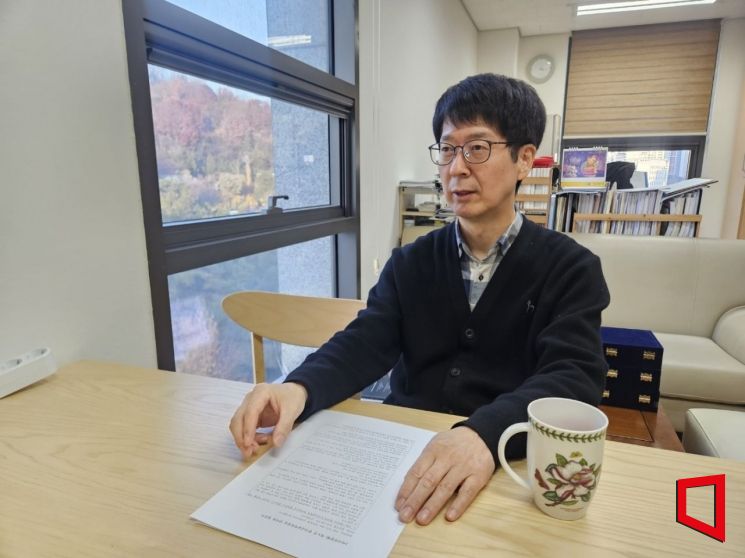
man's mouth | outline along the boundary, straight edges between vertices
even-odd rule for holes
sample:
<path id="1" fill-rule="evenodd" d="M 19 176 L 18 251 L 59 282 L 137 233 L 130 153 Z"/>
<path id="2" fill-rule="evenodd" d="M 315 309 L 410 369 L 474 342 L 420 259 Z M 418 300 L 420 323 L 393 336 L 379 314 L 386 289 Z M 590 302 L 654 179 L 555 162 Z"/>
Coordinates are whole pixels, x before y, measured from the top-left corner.
<path id="1" fill-rule="evenodd" d="M 475 191 L 465 190 L 456 190 L 451 192 L 452 196 L 456 197 L 457 198 L 463 198 L 475 193 Z"/>

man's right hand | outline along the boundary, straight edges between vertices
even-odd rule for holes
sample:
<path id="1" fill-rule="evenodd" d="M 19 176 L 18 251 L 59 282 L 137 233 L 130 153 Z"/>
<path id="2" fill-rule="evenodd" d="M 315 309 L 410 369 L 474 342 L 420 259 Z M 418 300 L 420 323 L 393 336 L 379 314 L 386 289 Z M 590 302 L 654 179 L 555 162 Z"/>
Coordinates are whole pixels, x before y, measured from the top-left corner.
<path id="1" fill-rule="evenodd" d="M 290 382 L 281 384 L 258 384 L 247 394 L 230 421 L 230 430 L 237 446 L 247 460 L 258 448 L 260 444 L 265 444 L 271 438 L 273 445 L 278 447 L 282 445 L 291 431 L 295 421 L 302 412 L 308 397 L 306 389 L 300 384 Z M 274 426 L 274 430 L 271 435 L 258 433 L 256 429 Z"/>

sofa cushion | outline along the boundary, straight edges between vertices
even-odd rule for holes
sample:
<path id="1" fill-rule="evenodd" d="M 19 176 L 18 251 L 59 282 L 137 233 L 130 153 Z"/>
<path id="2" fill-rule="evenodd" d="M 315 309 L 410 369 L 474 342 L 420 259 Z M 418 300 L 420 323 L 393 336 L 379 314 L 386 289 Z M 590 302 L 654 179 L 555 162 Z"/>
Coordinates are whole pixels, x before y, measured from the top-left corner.
<path id="1" fill-rule="evenodd" d="M 698 408 L 694 408 L 687 411 L 685 419 L 685 427 L 683 439 L 684 448 L 688 452 L 736 460 L 745 461 L 745 445 L 741 443 L 741 434 L 745 428 L 745 412 Z"/>
<path id="2" fill-rule="evenodd" d="M 745 364 L 735 359 L 710 339 L 702 337 L 654 332 L 657 338 L 664 347 L 660 391 L 663 397 L 707 401 L 728 404 L 745 404 Z"/>
<path id="3" fill-rule="evenodd" d="M 742 240 L 629 236 L 600 234 L 581 234 L 571 233 L 570 236 L 599 256 L 611 296 L 610 304 L 603 313 L 603 325 L 663 331 L 684 335 L 697 335 L 711 338 L 718 319 L 729 309 L 745 305 L 745 244 Z"/>
<path id="4" fill-rule="evenodd" d="M 720 347 L 733 357 L 743 363 L 745 363 L 745 306 L 741 306 L 730 310 L 724 313 L 718 321 L 713 333 L 712 338 Z"/>
<path id="5" fill-rule="evenodd" d="M 599 257 L 611 297 L 610 305 L 603 311 L 602 324 L 608 326 L 667 331 L 683 334 L 711 335 L 711 329 L 693 327 L 692 319 L 697 281 L 696 276 L 697 251 L 695 243 L 689 239 L 591 234 L 571 234 L 572 238 L 589 249 Z"/>

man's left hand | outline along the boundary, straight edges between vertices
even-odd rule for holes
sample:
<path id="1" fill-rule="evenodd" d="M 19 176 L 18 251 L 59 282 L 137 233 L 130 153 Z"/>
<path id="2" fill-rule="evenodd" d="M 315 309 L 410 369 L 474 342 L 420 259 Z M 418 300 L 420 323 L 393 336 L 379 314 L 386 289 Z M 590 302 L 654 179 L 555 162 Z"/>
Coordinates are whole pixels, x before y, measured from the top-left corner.
<path id="1" fill-rule="evenodd" d="M 399 512 L 400 520 L 407 523 L 416 518 L 417 524 L 428 525 L 453 495 L 458 492 L 445 514 L 446 520 L 455 521 L 460 517 L 483 487 L 487 484 L 495 470 L 495 464 L 491 452 L 478 434 L 470 428 L 463 426 L 436 435 L 429 443 L 407 474 L 396 499 L 395 509 Z"/>

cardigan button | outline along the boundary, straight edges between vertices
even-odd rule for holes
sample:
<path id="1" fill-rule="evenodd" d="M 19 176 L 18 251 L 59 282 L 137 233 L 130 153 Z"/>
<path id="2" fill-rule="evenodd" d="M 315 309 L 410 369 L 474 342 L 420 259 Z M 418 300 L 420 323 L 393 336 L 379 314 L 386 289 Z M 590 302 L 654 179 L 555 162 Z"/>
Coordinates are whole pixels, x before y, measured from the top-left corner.
<path id="1" fill-rule="evenodd" d="M 461 369 L 457 367 L 452 367 L 449 372 L 450 376 L 455 377 L 459 376 L 461 373 Z"/>
<path id="2" fill-rule="evenodd" d="M 475 333 L 474 329 L 470 328 L 467 328 L 464 332 L 465 337 L 469 340 L 473 340 L 475 337 Z"/>

